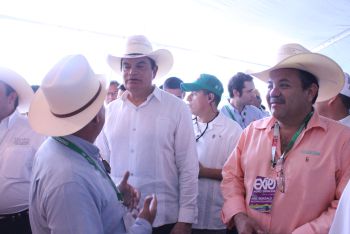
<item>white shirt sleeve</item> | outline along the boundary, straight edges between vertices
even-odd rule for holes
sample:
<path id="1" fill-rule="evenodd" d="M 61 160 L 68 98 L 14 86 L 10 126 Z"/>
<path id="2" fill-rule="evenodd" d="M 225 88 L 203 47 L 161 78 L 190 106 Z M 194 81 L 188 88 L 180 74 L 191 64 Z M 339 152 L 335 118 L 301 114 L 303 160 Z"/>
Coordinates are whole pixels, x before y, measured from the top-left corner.
<path id="1" fill-rule="evenodd" d="M 180 116 L 178 125 L 177 130 L 175 134 L 175 155 L 176 165 L 178 170 L 179 176 L 180 198 L 179 200 L 180 206 L 178 222 L 194 223 L 197 222 L 198 209 L 197 206 L 198 180 L 199 166 L 194 133 L 193 126 L 189 109 L 186 105 L 183 105 L 183 109 Z"/>
<path id="2" fill-rule="evenodd" d="M 349 181 L 343 192 L 337 207 L 334 219 L 330 229 L 330 234 L 346 234 L 350 233 L 350 221 L 349 223 L 350 217 L 350 183 Z"/>

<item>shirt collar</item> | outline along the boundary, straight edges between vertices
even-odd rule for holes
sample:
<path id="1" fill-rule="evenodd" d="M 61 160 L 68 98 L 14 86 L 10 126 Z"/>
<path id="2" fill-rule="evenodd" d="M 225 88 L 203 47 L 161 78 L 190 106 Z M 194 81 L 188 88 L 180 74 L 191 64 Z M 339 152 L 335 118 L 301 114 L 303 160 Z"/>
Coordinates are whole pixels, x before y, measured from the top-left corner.
<path id="1" fill-rule="evenodd" d="M 86 153 L 90 156 L 94 157 L 96 160 L 99 156 L 99 150 L 96 146 L 89 142 L 81 138 L 74 135 L 67 135 L 69 136 L 64 136 L 64 138 L 70 141 L 80 148 Z"/>
<path id="2" fill-rule="evenodd" d="M 307 130 L 315 127 L 319 127 L 323 129 L 323 130 L 327 130 L 327 126 L 325 122 L 320 118 L 320 116 L 316 110 L 314 110 L 314 113 L 311 118 L 307 126 Z M 272 116 L 263 119 L 259 121 L 257 121 L 252 125 L 257 129 L 261 129 L 259 130 L 268 129 L 272 129 L 274 125 L 274 124 L 277 120 Z"/>
<path id="3" fill-rule="evenodd" d="M 154 85 L 154 89 L 152 93 L 148 96 L 145 102 L 145 103 L 149 101 L 153 96 L 158 100 L 160 101 L 161 99 L 161 92 L 162 92 L 158 87 Z M 123 102 L 127 101 L 128 100 L 127 98 L 130 92 L 127 89 L 122 95 L 121 97 L 120 97 Z"/>

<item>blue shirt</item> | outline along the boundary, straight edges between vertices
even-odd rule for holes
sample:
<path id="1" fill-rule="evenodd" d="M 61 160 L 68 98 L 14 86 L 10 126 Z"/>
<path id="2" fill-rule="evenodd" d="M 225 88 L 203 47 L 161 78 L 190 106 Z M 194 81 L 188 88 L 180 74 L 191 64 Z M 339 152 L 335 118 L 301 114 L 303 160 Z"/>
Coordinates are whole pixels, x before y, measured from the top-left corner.
<path id="1" fill-rule="evenodd" d="M 237 122 L 242 128 L 243 129 L 247 127 L 250 123 L 256 120 L 261 119 L 265 117 L 261 110 L 256 107 L 252 105 L 245 105 L 242 111 L 240 112 L 234 107 L 230 104 L 222 107 L 221 112 L 231 119 Z"/>
<path id="2" fill-rule="evenodd" d="M 126 208 L 118 201 L 116 193 L 106 176 L 101 173 L 83 157 L 71 149 L 58 142 L 52 138 L 48 138 L 39 149 L 36 155 L 33 168 L 33 174 L 30 193 L 30 222 L 33 233 L 43 234 L 47 233 L 82 234 L 98 234 L 127 233 L 122 219 L 126 212 Z M 104 170 L 99 159 L 99 149 L 87 141 L 72 135 L 63 138 L 65 138 L 72 142 L 84 151 Z M 137 219 L 135 223 L 130 229 L 130 233 L 137 233 L 142 234 L 151 233 L 152 229 L 150 223 L 143 219 Z"/>

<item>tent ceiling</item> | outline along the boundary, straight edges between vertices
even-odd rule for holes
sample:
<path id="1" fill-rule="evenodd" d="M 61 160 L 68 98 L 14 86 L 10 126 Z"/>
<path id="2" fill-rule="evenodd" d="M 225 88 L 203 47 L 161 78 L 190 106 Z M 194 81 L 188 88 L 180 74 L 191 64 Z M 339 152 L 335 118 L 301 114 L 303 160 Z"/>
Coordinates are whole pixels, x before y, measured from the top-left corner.
<path id="1" fill-rule="evenodd" d="M 168 0 L 130 0 L 126 1 L 116 0 L 75 0 L 47 1 L 39 0 L 27 1 L 13 0 L 2 4 L 0 11 L 0 26 L 7 31 L 6 35 L 2 34 L 5 43 L 0 47 L 3 51 L 14 54 L 12 59 L 0 57 L 0 62 L 20 63 L 31 58 L 43 64 L 48 60 L 51 64 L 57 60 L 61 53 L 82 52 L 99 61 L 96 66 L 104 70 L 103 56 L 112 50 L 120 51 L 126 36 L 132 34 L 146 34 L 157 47 L 166 47 L 173 51 L 175 56 L 174 74 L 191 78 L 200 72 L 211 72 L 227 79 L 238 70 L 260 69 L 273 63 L 275 50 L 284 43 L 297 42 L 312 50 L 329 56 L 339 63 L 345 71 L 350 71 L 348 51 L 350 46 L 350 2 L 346 0 L 185 0 L 172 1 Z M 34 69 L 23 65 L 21 69 L 28 73 Z M 213 66 L 212 71 L 207 67 Z"/>

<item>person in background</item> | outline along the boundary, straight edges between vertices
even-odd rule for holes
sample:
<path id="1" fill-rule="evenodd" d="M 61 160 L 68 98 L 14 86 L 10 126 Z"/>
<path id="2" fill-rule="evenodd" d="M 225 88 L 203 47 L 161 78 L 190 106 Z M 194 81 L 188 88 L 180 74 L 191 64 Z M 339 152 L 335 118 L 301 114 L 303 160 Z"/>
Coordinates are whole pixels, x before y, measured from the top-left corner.
<path id="1" fill-rule="evenodd" d="M 120 56 L 109 55 L 108 63 L 115 72 L 122 73 L 124 84 L 127 90 L 124 95 L 109 105 L 106 111 L 106 123 L 102 132 L 96 141 L 104 158 L 110 161 L 112 169 L 111 175 L 118 181 L 122 176 L 121 171 L 131 171 L 130 183 L 140 190 L 142 194 L 156 193 L 158 198 L 158 213 L 153 225 L 153 233 L 189 234 L 191 230 L 191 225 L 197 221 L 198 169 L 198 161 L 190 111 L 187 105 L 181 100 L 173 95 L 161 90 L 153 84 L 153 79 L 166 75 L 170 70 L 173 63 L 173 57 L 170 51 L 163 49 L 153 50 L 152 45 L 146 37 L 141 35 L 128 37 L 125 52 Z"/>
<path id="2" fill-rule="evenodd" d="M 163 84 L 163 90 L 172 94 L 181 99 L 183 99 L 185 96 L 185 92 L 182 91 L 180 86 L 183 82 L 182 80 L 176 77 L 168 77 Z"/>
<path id="3" fill-rule="evenodd" d="M 45 137 L 34 132 L 30 126 L 26 114 L 33 96 L 33 92 L 30 86 L 23 77 L 8 68 L 0 67 L 0 234 L 26 234 L 31 233 L 28 211 L 29 205 L 29 192 L 30 180 L 32 173 L 32 165 L 35 154 L 41 143 L 44 141 Z"/>
<path id="4" fill-rule="evenodd" d="M 350 177 L 350 129 L 342 124 L 321 116 L 313 107 L 315 101 L 325 101 L 337 95 L 344 85 L 344 75 L 342 69 L 331 59 L 321 54 L 311 52 L 298 44 L 287 44 L 280 47 L 278 63 L 269 69 L 252 75 L 268 83 L 267 100 L 272 116 L 254 122 L 244 130 L 235 149 L 225 164 L 223 170 L 223 180 L 221 185 L 224 201 L 222 212 L 223 221 L 229 228 L 236 227 L 239 233 L 328 233 L 330 228 L 339 199 L 344 188 Z"/>
<path id="5" fill-rule="evenodd" d="M 181 87 L 183 91 L 190 92 L 187 99 L 192 113 L 195 117 L 193 123 L 196 139 L 196 143 L 199 162 L 198 201 L 198 222 L 192 226 L 192 234 L 226 234 L 226 228 L 221 219 L 220 212 L 223 204 L 223 200 L 220 188 L 220 182 L 222 179 L 222 167 L 235 146 L 243 129 L 235 122 L 230 120 L 223 114 L 218 111 L 218 107 L 223 91 L 222 83 L 215 76 L 208 74 L 201 74 L 195 82 L 191 83 L 182 83 Z"/>
<path id="6" fill-rule="evenodd" d="M 262 105 L 262 101 L 260 93 L 256 88 L 254 91 L 256 99 L 255 97 L 252 101 L 252 105 L 256 107 L 262 112 L 264 117 L 266 117 L 270 116 L 270 113 L 267 111 L 266 110 L 265 106 Z"/>
<path id="7" fill-rule="evenodd" d="M 129 175 L 127 171 L 118 187 L 113 182 L 108 173 L 109 169 L 105 162 L 101 161 L 99 150 L 93 143 L 104 125 L 105 113 L 103 102 L 106 96 L 106 84 L 103 76 L 94 74 L 86 58 L 81 55 L 69 55 L 60 60 L 45 76 L 39 89 L 35 95 L 29 110 L 29 121 L 35 131 L 50 136 L 41 146 L 38 151 L 34 162 L 30 193 L 30 217 L 33 233 L 47 234 L 52 233 L 77 234 L 90 234 L 103 233 L 107 234 L 122 233 L 128 233 L 151 234 L 151 226 L 156 214 L 157 204 L 155 196 L 147 197 L 143 207 L 134 224 L 130 225 L 126 222 L 126 209 L 135 207 L 140 195 L 127 182 Z"/>
<path id="8" fill-rule="evenodd" d="M 118 95 L 118 92 L 119 88 L 118 90 L 119 83 L 117 81 L 113 80 L 111 80 L 109 85 L 107 94 L 106 99 L 106 103 L 108 104 L 116 99 L 117 99 Z"/>
<path id="9" fill-rule="evenodd" d="M 253 81 L 253 77 L 247 74 L 239 72 L 231 78 L 228 85 L 228 90 L 230 98 L 229 104 L 222 106 L 221 112 L 231 119 L 237 122 L 243 129 L 247 127 L 250 123 L 256 120 L 260 119 L 264 117 L 261 111 L 256 106 L 251 105 L 256 96 L 254 92 L 255 88 Z"/>
<path id="10" fill-rule="evenodd" d="M 118 87 L 118 93 L 117 98 L 120 98 L 126 90 L 125 86 L 123 85 L 125 84 L 120 84 Z"/>
<path id="11" fill-rule="evenodd" d="M 343 124 L 350 127 L 350 117 L 349 113 L 350 107 L 350 78 L 348 74 L 344 72 L 345 76 L 345 80 L 343 89 L 341 90 L 339 94 L 326 101 L 316 103 L 315 107 L 320 114 L 321 115 L 332 119 L 338 121 Z"/>

